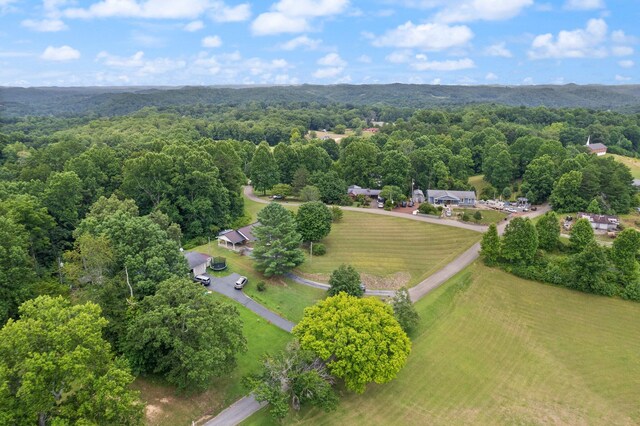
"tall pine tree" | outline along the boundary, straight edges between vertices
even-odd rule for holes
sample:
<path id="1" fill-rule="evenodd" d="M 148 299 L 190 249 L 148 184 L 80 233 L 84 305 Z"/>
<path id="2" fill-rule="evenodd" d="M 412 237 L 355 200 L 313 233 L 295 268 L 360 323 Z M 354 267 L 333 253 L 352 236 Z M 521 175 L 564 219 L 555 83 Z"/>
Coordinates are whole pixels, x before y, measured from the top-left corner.
<path id="1" fill-rule="evenodd" d="M 256 268 L 266 276 L 281 275 L 301 264 L 304 260 L 304 254 L 299 247 L 302 240 L 301 236 L 296 230 L 296 224 L 292 214 L 278 203 L 271 203 L 258 214 L 258 219 L 261 225 L 256 227 L 253 232 L 257 239 L 253 253 L 256 263 Z"/>

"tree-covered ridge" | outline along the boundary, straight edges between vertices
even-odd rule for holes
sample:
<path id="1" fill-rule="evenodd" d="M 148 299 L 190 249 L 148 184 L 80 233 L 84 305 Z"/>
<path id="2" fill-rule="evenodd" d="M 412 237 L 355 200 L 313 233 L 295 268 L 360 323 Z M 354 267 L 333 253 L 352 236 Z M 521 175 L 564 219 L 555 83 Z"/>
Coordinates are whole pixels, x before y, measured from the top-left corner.
<path id="1" fill-rule="evenodd" d="M 298 106 L 340 104 L 365 105 L 381 105 L 412 108 L 443 107 L 488 103 L 519 106 L 576 107 L 580 106 L 597 109 L 612 109 L 637 106 L 640 102 L 640 86 L 634 85 L 618 86 L 579 86 L 574 84 L 537 86 L 454 86 L 399 84 L 381 85 L 337 85 L 325 86 L 313 85 L 258 87 L 245 86 L 227 87 L 99 88 L 1 88 L 0 99 L 6 115 L 82 115 L 87 114 L 110 115 L 126 115 L 148 106 L 164 108 L 194 105 L 201 107 L 210 105 L 239 106 L 255 103 L 267 106 L 294 104 Z"/>

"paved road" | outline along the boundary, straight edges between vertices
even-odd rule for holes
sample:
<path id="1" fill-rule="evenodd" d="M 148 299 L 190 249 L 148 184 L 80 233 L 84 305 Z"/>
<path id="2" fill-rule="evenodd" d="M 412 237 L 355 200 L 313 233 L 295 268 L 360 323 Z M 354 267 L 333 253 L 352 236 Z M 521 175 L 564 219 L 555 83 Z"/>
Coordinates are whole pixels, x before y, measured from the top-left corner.
<path id="1" fill-rule="evenodd" d="M 252 311 L 283 330 L 290 332 L 295 324 L 285 319 L 256 302 L 245 294 L 243 291 L 234 289 L 234 284 L 241 275 L 234 273 L 228 276 L 220 278 L 215 277 L 211 277 L 212 282 L 208 288 L 213 291 L 220 293 L 234 300 L 243 305 Z"/>
<path id="2" fill-rule="evenodd" d="M 286 277 L 298 283 L 312 287 L 324 290 L 328 290 L 331 286 L 329 284 L 321 283 L 304 278 L 290 272 L 285 274 L 285 278 Z M 392 297 L 395 295 L 395 291 L 391 290 L 384 290 L 366 289 L 366 295 L 378 296 L 385 297 Z"/>
<path id="3" fill-rule="evenodd" d="M 208 426 L 227 426 L 236 425 L 240 423 L 268 404 L 266 402 L 258 403 L 251 394 L 240 399 L 220 413 L 214 418 L 203 425 Z"/>

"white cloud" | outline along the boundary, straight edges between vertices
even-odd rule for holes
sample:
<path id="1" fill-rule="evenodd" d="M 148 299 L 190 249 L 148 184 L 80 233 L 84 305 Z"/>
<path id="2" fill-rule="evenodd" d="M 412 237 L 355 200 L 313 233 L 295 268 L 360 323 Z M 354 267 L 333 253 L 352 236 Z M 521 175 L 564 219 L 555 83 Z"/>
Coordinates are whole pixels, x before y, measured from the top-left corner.
<path id="1" fill-rule="evenodd" d="M 364 55 L 359 56 L 357 59 L 358 62 L 368 64 L 373 62 L 371 57 L 363 54 Z"/>
<path id="2" fill-rule="evenodd" d="M 627 46 L 614 46 L 612 49 L 612 54 L 615 56 L 629 56 L 633 54 L 635 50 L 631 47 Z"/>
<path id="3" fill-rule="evenodd" d="M 561 30 L 556 37 L 549 33 L 536 36 L 532 43 L 531 48 L 528 53 L 530 59 L 559 58 L 603 57 L 607 55 L 607 51 L 602 45 L 606 39 L 608 28 L 604 20 L 600 19 L 590 19 L 585 29 L 578 29 L 571 31 Z"/>
<path id="4" fill-rule="evenodd" d="M 200 30 L 204 28 L 204 24 L 201 20 L 198 20 L 190 22 L 183 27 L 183 31 L 184 30 L 188 32 L 195 32 Z"/>
<path id="5" fill-rule="evenodd" d="M 0 0 L 0 16 L 14 11 L 16 10 L 12 5 L 12 4 L 17 2 L 17 0 Z"/>
<path id="6" fill-rule="evenodd" d="M 487 47 L 484 52 L 487 56 L 499 57 L 510 58 L 514 55 L 506 48 L 506 43 L 502 42 Z"/>
<path id="7" fill-rule="evenodd" d="M 631 68 L 635 65 L 634 61 L 630 60 L 622 60 L 618 62 L 618 65 L 623 68 Z"/>
<path id="8" fill-rule="evenodd" d="M 441 78 L 435 78 L 429 82 L 431 83 L 429 84 L 434 85 L 441 85 L 442 82 Z"/>
<path id="9" fill-rule="evenodd" d="M 321 45 L 322 41 L 321 39 L 312 39 L 305 35 L 303 35 L 292 39 L 286 42 L 279 45 L 280 49 L 289 51 L 294 50 L 299 48 L 303 48 L 307 50 L 315 50 Z"/>
<path id="10" fill-rule="evenodd" d="M 413 54 L 410 50 L 401 50 L 399 51 L 395 51 L 391 53 L 385 57 L 385 60 L 392 63 L 405 63 L 409 62 L 412 58 Z"/>
<path id="11" fill-rule="evenodd" d="M 613 42 L 620 44 L 630 44 L 635 43 L 637 42 L 637 38 L 633 36 L 629 36 L 624 33 L 624 31 L 620 30 L 616 30 L 611 33 L 611 38 Z"/>
<path id="12" fill-rule="evenodd" d="M 347 62 L 342 59 L 337 53 L 330 53 L 317 60 L 318 65 L 333 67 L 343 67 L 347 65 Z"/>
<path id="13" fill-rule="evenodd" d="M 105 51 L 101 51 L 96 57 L 96 61 L 103 63 L 107 67 L 123 70 L 128 69 L 132 70 L 134 74 L 139 77 L 150 75 L 164 74 L 168 72 L 185 68 L 187 64 L 185 60 L 176 60 L 169 58 L 163 58 L 145 59 L 144 52 L 139 51 L 129 57 L 121 57 L 116 55 L 112 55 Z"/>
<path id="14" fill-rule="evenodd" d="M 64 46 L 58 47 L 48 46 L 42 54 L 41 58 L 45 60 L 56 61 L 67 61 L 72 60 L 79 59 L 81 55 L 79 51 L 67 45 L 62 45 Z"/>
<path id="15" fill-rule="evenodd" d="M 262 13 L 252 22 L 251 29 L 254 35 L 267 35 L 283 33 L 294 33 L 307 31 L 311 29 L 310 20 L 314 18 L 337 15 L 345 11 L 349 4 L 349 0 L 281 0 L 272 5 L 269 12 Z"/>
<path id="16" fill-rule="evenodd" d="M 626 76 L 618 75 L 616 75 L 615 78 L 616 81 L 621 82 L 626 82 L 631 80 L 631 78 Z"/>
<path id="17" fill-rule="evenodd" d="M 216 35 L 217 36 L 210 36 L 204 37 L 201 41 L 202 46 L 206 48 L 216 48 L 221 46 L 222 45 L 222 41 L 220 37 Z"/>
<path id="18" fill-rule="evenodd" d="M 525 85 L 533 85 L 534 83 L 534 81 L 532 77 L 527 77 L 523 79 L 522 83 Z"/>
<path id="19" fill-rule="evenodd" d="M 419 60 L 410 64 L 412 68 L 419 71 L 454 71 L 472 68 L 476 67 L 474 61 L 468 58 L 458 60 L 430 61 L 426 60 L 426 56 L 420 57 L 415 57 Z"/>
<path id="20" fill-rule="evenodd" d="M 52 19 L 34 20 L 29 19 L 21 21 L 21 25 L 24 27 L 34 31 L 43 32 L 55 32 L 62 31 L 68 29 L 65 23 L 59 19 Z"/>
<path id="21" fill-rule="evenodd" d="M 416 25 L 409 21 L 389 31 L 373 40 L 373 45 L 378 47 L 417 48 L 427 51 L 437 51 L 466 44 L 473 36 L 472 31 L 466 26 L 449 26 L 445 24 L 435 23 L 429 23 Z"/>
<path id="22" fill-rule="evenodd" d="M 520 14 L 523 9 L 534 4 L 534 0 L 463 0 L 450 2 L 448 6 L 436 15 L 434 20 L 447 23 L 460 22 L 469 22 L 479 20 L 493 21 L 510 19 Z"/>
<path id="23" fill-rule="evenodd" d="M 295 33 L 307 31 L 310 29 L 310 25 L 305 18 L 293 17 L 287 15 L 279 12 L 268 12 L 259 15 L 251 24 L 251 29 L 254 35 L 267 35 L 283 33 Z"/>
<path id="24" fill-rule="evenodd" d="M 566 9 L 573 10 L 590 10 L 606 8 L 603 0 L 567 0 L 564 6 Z"/>
<path id="25" fill-rule="evenodd" d="M 321 68 L 317 70 L 312 74 L 314 78 L 321 79 L 334 78 L 341 74 L 343 72 L 344 68 L 340 67 L 330 67 L 328 68 Z"/>
<path id="26" fill-rule="evenodd" d="M 219 22 L 237 22 L 249 19 L 251 13 L 249 4 L 245 3 L 234 6 L 228 6 L 222 1 L 198 0 L 182 0 L 178 1 L 166 0 L 103 0 L 92 4 L 86 8 L 69 8 L 64 11 L 64 16 L 71 18 L 84 19 L 117 17 L 132 18 L 165 19 L 194 19 L 208 12 L 212 20 Z"/>
<path id="27" fill-rule="evenodd" d="M 489 81 L 493 81 L 498 80 L 498 76 L 492 72 L 489 72 L 485 77 L 485 79 Z"/>
<path id="28" fill-rule="evenodd" d="M 209 14 L 212 20 L 216 22 L 240 22 L 248 20 L 251 16 L 251 8 L 249 3 L 245 3 L 232 6 L 227 6 L 223 1 L 213 1 Z"/>

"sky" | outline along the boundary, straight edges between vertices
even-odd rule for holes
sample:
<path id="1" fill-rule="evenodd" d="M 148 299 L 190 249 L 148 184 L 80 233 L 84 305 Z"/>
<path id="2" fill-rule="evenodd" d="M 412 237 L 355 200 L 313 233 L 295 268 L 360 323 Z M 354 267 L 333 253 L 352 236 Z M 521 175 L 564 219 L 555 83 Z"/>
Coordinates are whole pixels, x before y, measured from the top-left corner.
<path id="1" fill-rule="evenodd" d="M 414 83 L 456 85 L 605 84 L 639 84 L 640 0 L 271 0 L 249 1 L 215 0 L 0 0 L 0 86 L 69 86 L 287 84 L 359 84 Z"/>

